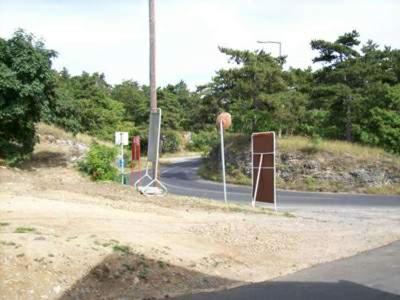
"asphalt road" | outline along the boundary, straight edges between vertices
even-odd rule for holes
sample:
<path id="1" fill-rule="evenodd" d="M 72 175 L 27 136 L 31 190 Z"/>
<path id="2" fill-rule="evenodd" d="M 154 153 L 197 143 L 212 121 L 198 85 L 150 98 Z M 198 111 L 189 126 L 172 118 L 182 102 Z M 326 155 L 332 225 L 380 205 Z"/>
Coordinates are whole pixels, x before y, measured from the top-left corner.
<path id="1" fill-rule="evenodd" d="M 357 255 L 353 257 L 324 264 L 267 282 L 249 285 L 219 292 L 197 294 L 180 297 L 177 300 L 262 300 L 276 300 L 280 299 L 291 300 L 336 300 L 340 299 L 363 300 L 400 300 L 400 242 L 395 242 L 390 245 Z"/>
<path id="2" fill-rule="evenodd" d="M 349 194 L 327 193 L 293 192 L 278 190 L 277 194 L 278 204 L 278 208 L 293 209 L 307 206 L 316 207 L 339 207 L 343 208 L 348 207 L 373 207 L 388 208 L 395 207 L 400 208 L 400 196 L 385 196 L 371 195 Z M 191 159 L 170 164 L 161 168 L 161 180 L 168 188 L 168 192 L 173 194 L 197 197 L 219 200 L 223 201 L 223 191 L 222 184 L 201 179 L 196 173 L 200 165 L 200 159 Z M 251 187 L 246 186 L 232 185 L 227 185 L 228 201 L 244 203 L 250 203 L 251 199 Z M 138 178 L 138 174 L 134 177 Z"/>

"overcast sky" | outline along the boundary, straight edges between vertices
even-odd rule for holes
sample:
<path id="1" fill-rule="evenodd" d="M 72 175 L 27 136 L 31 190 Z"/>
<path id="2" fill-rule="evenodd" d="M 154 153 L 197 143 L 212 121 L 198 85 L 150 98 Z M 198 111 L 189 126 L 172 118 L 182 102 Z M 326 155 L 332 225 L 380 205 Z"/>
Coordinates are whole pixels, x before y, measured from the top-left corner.
<path id="1" fill-rule="evenodd" d="M 313 55 L 309 45 L 311 39 L 321 39 L 334 40 L 338 35 L 355 29 L 359 31 L 363 42 L 371 39 L 381 45 L 390 45 L 394 48 L 400 48 L 400 0 L 394 0 L 236 0 L 156 0 L 158 58 L 158 84 L 163 85 L 184 80 L 193 88 L 197 85 L 208 82 L 217 70 L 226 65 L 226 57 L 218 52 L 218 46 L 246 49 L 255 49 L 263 47 L 274 55 L 278 55 L 278 47 L 274 45 L 258 45 L 256 40 L 274 40 L 282 42 L 284 55 L 288 55 L 287 66 L 300 67 L 310 66 Z M 53 65 L 59 70 L 64 66 L 73 74 L 79 74 L 84 70 L 90 72 L 103 72 L 110 83 L 115 84 L 125 79 L 132 79 L 148 85 L 148 0 L 0 0 L 0 37 L 9 38 L 17 28 L 22 28 L 45 40 L 47 47 L 56 50 L 59 54 Z"/>

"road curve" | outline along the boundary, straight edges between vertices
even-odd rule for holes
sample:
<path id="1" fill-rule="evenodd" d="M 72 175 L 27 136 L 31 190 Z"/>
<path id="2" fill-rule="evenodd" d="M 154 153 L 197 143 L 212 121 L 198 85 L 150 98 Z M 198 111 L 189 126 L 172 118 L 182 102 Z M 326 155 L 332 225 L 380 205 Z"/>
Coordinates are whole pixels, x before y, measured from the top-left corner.
<path id="1" fill-rule="evenodd" d="M 287 191 L 277 190 L 278 208 L 296 209 L 307 206 L 318 207 L 366 207 L 389 208 L 393 207 L 400 208 L 400 196 L 385 196 L 357 194 L 321 193 Z M 201 163 L 200 158 L 191 158 L 171 163 L 161 168 L 161 180 L 168 188 L 168 192 L 172 194 L 205 198 L 223 201 L 223 191 L 221 183 L 214 182 L 201 179 L 197 174 L 198 169 Z M 228 201 L 244 203 L 250 203 L 251 199 L 251 187 L 229 184 L 227 186 Z M 138 173 L 134 177 L 138 178 Z"/>

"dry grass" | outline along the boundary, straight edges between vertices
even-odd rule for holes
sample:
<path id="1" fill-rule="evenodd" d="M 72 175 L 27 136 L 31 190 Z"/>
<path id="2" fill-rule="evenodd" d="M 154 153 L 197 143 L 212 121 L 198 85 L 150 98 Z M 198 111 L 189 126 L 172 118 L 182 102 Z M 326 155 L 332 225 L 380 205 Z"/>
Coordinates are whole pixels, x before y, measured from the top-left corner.
<path id="1" fill-rule="evenodd" d="M 291 136 L 287 137 L 283 137 L 278 140 L 278 148 L 283 152 L 288 152 L 301 151 L 305 152 L 314 151 L 315 153 L 322 152 L 330 153 L 334 155 L 349 155 L 357 158 L 360 160 L 366 160 L 384 158 L 389 158 L 394 160 L 395 162 L 400 163 L 400 157 L 386 152 L 380 148 L 350 143 L 344 141 L 326 140 L 322 140 L 315 141 L 311 138 L 295 136 Z"/>
<path id="2" fill-rule="evenodd" d="M 36 126 L 37 132 L 41 135 L 51 135 L 55 137 L 57 139 L 66 139 L 85 144 L 89 145 L 93 142 L 96 142 L 100 144 L 112 147 L 113 145 L 112 143 L 102 140 L 100 140 L 92 136 L 85 134 L 78 134 L 75 136 L 71 133 L 69 133 L 62 129 L 54 126 L 55 125 L 50 125 L 43 123 L 38 123 Z"/>

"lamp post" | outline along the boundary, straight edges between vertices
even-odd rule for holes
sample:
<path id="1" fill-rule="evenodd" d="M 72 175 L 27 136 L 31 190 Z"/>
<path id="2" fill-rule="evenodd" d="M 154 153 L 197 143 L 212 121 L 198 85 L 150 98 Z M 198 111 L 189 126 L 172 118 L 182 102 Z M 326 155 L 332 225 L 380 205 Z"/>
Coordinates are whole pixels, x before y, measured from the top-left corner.
<path id="1" fill-rule="evenodd" d="M 282 43 L 279 41 L 257 41 L 257 43 L 262 44 L 277 44 L 279 47 L 279 57 L 282 57 Z"/>

